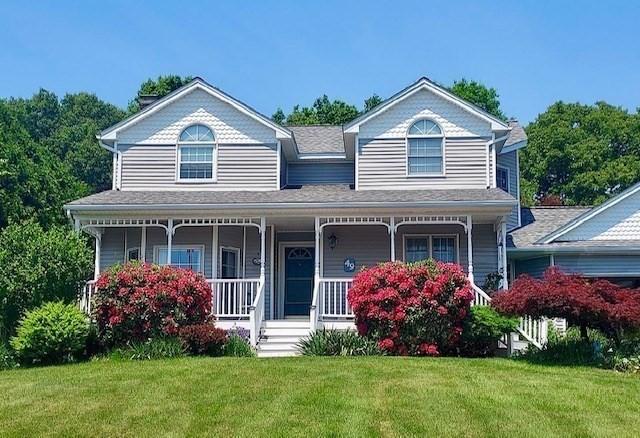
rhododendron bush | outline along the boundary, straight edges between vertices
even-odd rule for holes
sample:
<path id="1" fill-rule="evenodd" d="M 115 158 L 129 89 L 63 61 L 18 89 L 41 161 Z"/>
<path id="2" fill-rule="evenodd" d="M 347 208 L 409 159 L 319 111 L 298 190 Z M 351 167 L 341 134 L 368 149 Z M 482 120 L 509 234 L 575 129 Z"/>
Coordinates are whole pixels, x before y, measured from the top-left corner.
<path id="1" fill-rule="evenodd" d="M 192 271 L 168 266 L 161 266 L 134 262 L 113 268 L 101 275 L 97 282 L 97 290 L 95 294 L 94 316 L 97 323 L 100 337 L 107 345 L 115 345 L 134 340 L 143 340 L 160 335 L 177 335 L 181 327 L 205 322 L 211 311 L 211 290 L 203 276 Z"/>
<path id="2" fill-rule="evenodd" d="M 361 335 L 376 340 L 381 348 L 392 354 L 407 355 L 424 355 L 435 356 L 454 351 L 459 342 L 462 331 L 462 322 L 467 315 L 474 295 L 466 276 L 460 265 L 429 261 L 425 263 L 413 264 L 406 264 L 398 262 L 388 262 L 359 272 L 354 278 L 353 285 L 348 294 L 348 299 L 353 310 L 358 331 Z"/>
<path id="3" fill-rule="evenodd" d="M 616 340 L 624 329 L 640 328 L 640 291 L 623 288 L 605 280 L 592 280 L 579 275 L 563 273 L 554 266 L 546 270 L 541 280 L 524 275 L 516 279 L 509 290 L 494 295 L 492 305 L 500 312 L 515 315 L 529 315 L 533 317 L 559 317 L 567 319 L 569 324 L 579 326 L 583 337 L 587 338 L 587 328 L 597 328 Z"/>

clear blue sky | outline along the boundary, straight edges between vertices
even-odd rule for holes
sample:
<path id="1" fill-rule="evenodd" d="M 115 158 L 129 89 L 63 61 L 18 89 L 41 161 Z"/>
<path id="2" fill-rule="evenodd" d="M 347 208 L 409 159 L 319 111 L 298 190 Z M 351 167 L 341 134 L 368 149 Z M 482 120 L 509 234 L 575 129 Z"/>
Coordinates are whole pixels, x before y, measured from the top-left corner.
<path id="1" fill-rule="evenodd" d="M 87 91 L 124 108 L 143 80 L 162 74 L 198 75 L 270 116 L 279 105 L 288 112 L 295 103 L 308 105 L 321 93 L 362 106 L 362 101 L 374 92 L 385 98 L 423 75 L 446 85 L 462 77 L 478 80 L 499 90 L 504 112 L 528 123 L 555 100 L 590 102 L 602 100 L 634 110 L 640 105 L 640 1 L 611 2 L 547 1 L 506 2 L 400 1 L 381 2 L 305 1 L 155 2 L 144 5 L 139 1 L 42 2 L 36 7 L 27 1 L 4 0 L 0 5 L 0 97 L 17 96 L 26 97 L 43 87 L 62 95 L 67 92 Z"/>

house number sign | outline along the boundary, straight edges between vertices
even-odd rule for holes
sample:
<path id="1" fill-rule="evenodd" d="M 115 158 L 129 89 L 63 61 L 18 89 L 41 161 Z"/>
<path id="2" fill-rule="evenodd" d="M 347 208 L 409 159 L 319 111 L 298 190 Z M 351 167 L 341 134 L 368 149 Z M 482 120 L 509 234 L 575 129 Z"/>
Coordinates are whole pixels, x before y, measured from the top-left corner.
<path id="1" fill-rule="evenodd" d="M 356 263 L 355 259 L 352 257 L 347 257 L 344 261 L 343 265 L 344 267 L 344 272 L 353 272 L 355 271 Z"/>

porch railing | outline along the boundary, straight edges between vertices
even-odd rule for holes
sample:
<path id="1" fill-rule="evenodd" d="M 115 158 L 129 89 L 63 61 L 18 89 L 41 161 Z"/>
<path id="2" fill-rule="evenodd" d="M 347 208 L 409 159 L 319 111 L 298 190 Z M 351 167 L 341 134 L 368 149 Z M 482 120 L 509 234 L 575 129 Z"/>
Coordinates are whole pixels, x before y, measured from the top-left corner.
<path id="1" fill-rule="evenodd" d="M 260 332 L 265 312 L 264 306 L 265 302 L 265 283 L 264 279 L 258 280 L 258 282 L 256 295 L 249 309 L 250 333 L 250 342 L 252 346 L 256 347 L 260 336 Z"/>
<path id="2" fill-rule="evenodd" d="M 89 315 L 91 314 L 92 306 L 92 302 L 93 296 L 96 290 L 96 280 L 90 280 L 86 282 L 81 291 L 78 303 L 80 310 Z"/>
<path id="3" fill-rule="evenodd" d="M 232 317 L 237 318 L 248 317 L 250 312 L 250 308 L 256 297 L 259 287 L 260 279 L 210 279 L 206 281 L 211 284 L 212 292 L 212 312 L 215 317 Z"/>
<path id="4" fill-rule="evenodd" d="M 354 314 L 349 304 L 347 294 L 353 283 L 352 279 L 348 278 L 320 278 L 318 289 L 318 304 L 320 317 L 327 318 L 353 318 Z"/>

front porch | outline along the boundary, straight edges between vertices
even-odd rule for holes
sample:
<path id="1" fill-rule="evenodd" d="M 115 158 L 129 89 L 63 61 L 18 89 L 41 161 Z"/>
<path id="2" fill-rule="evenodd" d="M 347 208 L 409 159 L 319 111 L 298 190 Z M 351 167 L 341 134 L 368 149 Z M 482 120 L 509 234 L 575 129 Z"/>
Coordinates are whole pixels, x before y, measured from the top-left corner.
<path id="1" fill-rule="evenodd" d="M 462 264 L 478 295 L 478 302 L 485 302 L 487 298 L 476 283 L 482 284 L 490 272 L 507 272 L 503 245 L 506 228 L 504 216 L 494 217 L 486 215 L 440 215 L 420 216 L 410 215 L 273 217 L 143 218 L 76 218 L 76 228 L 89 233 L 96 238 L 96 254 L 94 280 L 109 266 L 131 260 L 173 265 L 198 271 L 205 276 L 212 289 L 212 311 L 218 325 L 224 328 L 239 326 L 250 329 L 252 344 L 258 343 L 264 320 L 294 320 L 312 330 L 321 327 L 353 327 L 353 314 L 346 297 L 353 277 L 361 268 L 390 260 L 412 261 L 430 257 Z M 91 297 L 95 287 L 92 280 L 86 287 L 80 304 L 90 311 Z"/>

